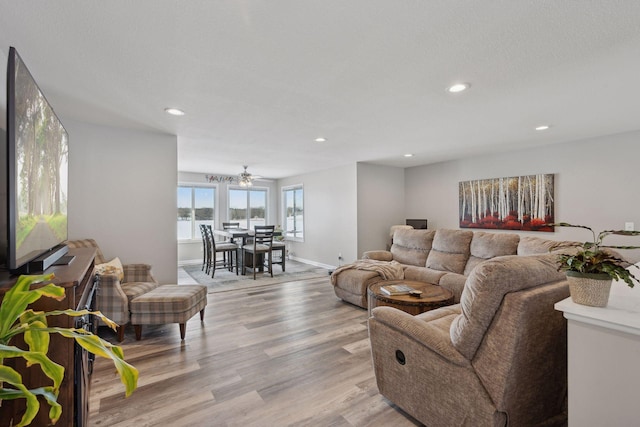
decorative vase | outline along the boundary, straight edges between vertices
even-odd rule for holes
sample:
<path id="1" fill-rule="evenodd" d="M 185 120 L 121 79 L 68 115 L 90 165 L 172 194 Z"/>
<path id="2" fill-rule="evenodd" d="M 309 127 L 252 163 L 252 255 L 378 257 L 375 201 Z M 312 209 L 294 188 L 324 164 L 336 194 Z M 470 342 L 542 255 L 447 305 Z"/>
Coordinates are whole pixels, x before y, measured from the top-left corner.
<path id="1" fill-rule="evenodd" d="M 612 281 L 611 277 L 605 273 L 601 274 L 591 273 L 581 273 L 573 271 L 566 271 L 566 274 L 570 289 L 570 294 L 573 301 L 578 304 L 596 307 L 605 307 L 608 302 Z"/>

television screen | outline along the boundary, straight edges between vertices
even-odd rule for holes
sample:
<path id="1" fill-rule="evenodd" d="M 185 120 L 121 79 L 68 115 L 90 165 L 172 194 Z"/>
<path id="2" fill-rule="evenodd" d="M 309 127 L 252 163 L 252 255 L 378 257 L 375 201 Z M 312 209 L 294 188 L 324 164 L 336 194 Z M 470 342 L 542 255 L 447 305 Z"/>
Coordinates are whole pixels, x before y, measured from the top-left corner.
<path id="1" fill-rule="evenodd" d="M 408 225 L 413 226 L 414 229 L 427 229 L 427 219 L 406 219 L 406 225 Z"/>
<path id="2" fill-rule="evenodd" d="M 15 269 L 39 256 L 67 239 L 68 146 L 68 134 L 23 62 L 15 49 L 11 47 L 9 55 L 7 84 L 8 184 L 8 264 L 10 269 Z"/>

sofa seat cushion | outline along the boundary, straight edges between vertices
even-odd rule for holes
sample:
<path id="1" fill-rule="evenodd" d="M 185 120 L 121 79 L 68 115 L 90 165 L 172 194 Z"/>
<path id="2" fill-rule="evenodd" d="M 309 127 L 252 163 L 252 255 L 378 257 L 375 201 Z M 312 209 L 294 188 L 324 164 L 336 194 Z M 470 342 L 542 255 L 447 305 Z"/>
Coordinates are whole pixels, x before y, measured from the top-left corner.
<path id="1" fill-rule="evenodd" d="M 474 232 L 473 238 L 470 245 L 470 256 L 464 270 L 464 275 L 468 276 L 476 265 L 483 261 L 500 256 L 512 255 L 516 255 L 520 238 L 519 234 L 501 233 Z"/>
<path id="2" fill-rule="evenodd" d="M 455 348 L 468 359 L 472 360 L 505 295 L 511 292 L 515 292 L 544 284 L 563 280 L 566 274 L 557 271 L 556 256 L 550 254 L 533 256 L 509 256 L 499 257 L 480 263 L 473 271 L 467 280 L 460 300 L 461 314 L 452 322 L 450 332 L 452 342 Z"/>
<path id="3" fill-rule="evenodd" d="M 433 241 L 432 247 L 426 260 L 426 267 L 436 270 L 463 274 L 468 259 L 470 254 L 470 244 L 474 234 L 472 231 L 460 230 L 456 230 L 438 229 Z"/>
<path id="4" fill-rule="evenodd" d="M 393 255 L 394 260 L 402 264 L 419 266 L 423 267 L 431 250 L 433 241 L 436 234 L 436 230 L 423 230 L 401 229 L 394 232 L 393 241 L 390 251 Z"/>

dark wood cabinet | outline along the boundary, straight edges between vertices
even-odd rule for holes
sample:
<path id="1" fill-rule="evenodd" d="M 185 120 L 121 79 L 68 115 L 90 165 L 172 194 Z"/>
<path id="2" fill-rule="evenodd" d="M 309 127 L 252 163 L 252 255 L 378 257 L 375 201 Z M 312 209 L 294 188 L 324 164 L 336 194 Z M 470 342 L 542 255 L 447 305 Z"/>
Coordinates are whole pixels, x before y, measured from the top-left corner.
<path id="1" fill-rule="evenodd" d="M 89 355 L 71 339 L 65 338 L 57 334 L 52 334 L 50 343 L 48 357 L 65 368 L 65 374 L 57 401 L 62 405 L 62 415 L 56 426 L 87 426 L 88 408 L 88 397 L 91 368 Z M 65 288 L 65 298 L 61 301 L 43 297 L 32 305 L 34 309 L 45 311 L 92 307 L 96 292 L 93 272 L 96 249 L 90 248 L 70 249 L 69 255 L 76 256 L 70 264 L 63 266 L 51 266 L 45 273 L 53 272 L 55 276 L 52 282 Z M 38 366 L 27 367 L 22 359 L 12 359 L 12 366 L 22 374 L 24 384 L 31 388 L 51 384 L 51 380 L 44 375 Z M 24 398 L 11 401 L 3 401 L 0 408 L 0 426 L 10 425 L 12 418 L 15 425 L 20 419 L 25 409 Z M 67 316 L 49 316 L 48 321 L 50 326 L 56 326 L 68 328 L 75 327 L 89 328 L 95 330 L 95 322 L 85 317 L 74 318 Z M 48 416 L 48 404 L 42 400 L 40 410 L 36 419 L 31 423 L 35 426 L 51 425 Z M 10 277 L 5 273 L 0 278 L 0 298 L 4 297 L 5 292 L 15 283 L 17 277 Z M 20 336 L 16 337 L 15 345 L 25 348 Z"/>

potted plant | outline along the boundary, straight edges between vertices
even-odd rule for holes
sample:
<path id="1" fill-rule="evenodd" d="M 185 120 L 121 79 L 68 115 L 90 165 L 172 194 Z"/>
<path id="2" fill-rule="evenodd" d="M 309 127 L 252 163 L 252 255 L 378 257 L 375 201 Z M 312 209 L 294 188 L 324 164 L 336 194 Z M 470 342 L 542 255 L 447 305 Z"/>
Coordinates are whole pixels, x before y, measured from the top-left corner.
<path id="1" fill-rule="evenodd" d="M 640 246 L 619 246 L 603 245 L 603 239 L 611 235 L 634 236 L 640 235 L 640 231 L 612 230 L 601 231 L 597 234 L 589 227 L 562 222 L 551 224 L 553 226 L 581 228 L 591 231 L 594 240 L 577 245 L 573 251 L 558 255 L 559 269 L 565 271 L 569 282 L 571 296 L 574 303 L 598 307 L 603 307 L 607 305 L 612 280 L 622 280 L 630 287 L 634 288 L 634 280 L 638 280 L 628 268 L 637 266 L 630 263 L 622 258 L 616 253 L 606 249 L 640 249 Z M 567 245 L 558 244 L 552 249 Z"/>
<path id="2" fill-rule="evenodd" d="M 26 398 L 26 410 L 17 426 L 29 425 L 37 414 L 40 408 L 39 396 L 43 397 L 49 405 L 49 418 L 53 424 L 59 419 L 62 413 L 62 407 L 57 401 L 58 391 L 64 377 L 65 368 L 48 358 L 50 334 L 56 333 L 74 340 L 89 352 L 112 360 L 129 396 L 137 388 L 138 370 L 125 362 L 122 349 L 118 346 L 113 345 L 84 329 L 49 327 L 47 321 L 48 316 L 64 315 L 76 317 L 91 314 L 99 317 L 106 324 L 116 330 L 117 325 L 99 312 L 91 312 L 87 310 L 62 310 L 46 312 L 35 311 L 26 307 L 43 296 L 61 300 L 65 297 L 65 289 L 51 283 L 35 289 L 30 289 L 31 284 L 52 280 L 54 274 L 20 276 L 15 284 L 6 293 L 0 306 L 0 401 Z M 23 358 L 28 366 L 37 364 L 52 383 L 30 390 L 23 384 L 21 374 L 3 363 L 8 358 Z M 27 349 L 20 348 L 11 344 L 12 338 L 22 334 Z"/>

